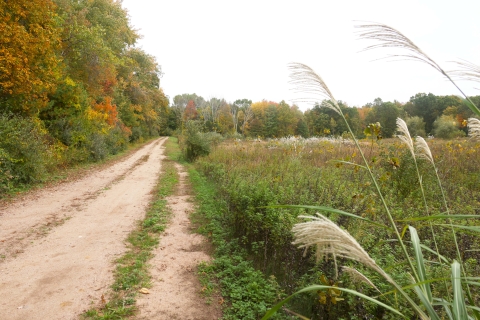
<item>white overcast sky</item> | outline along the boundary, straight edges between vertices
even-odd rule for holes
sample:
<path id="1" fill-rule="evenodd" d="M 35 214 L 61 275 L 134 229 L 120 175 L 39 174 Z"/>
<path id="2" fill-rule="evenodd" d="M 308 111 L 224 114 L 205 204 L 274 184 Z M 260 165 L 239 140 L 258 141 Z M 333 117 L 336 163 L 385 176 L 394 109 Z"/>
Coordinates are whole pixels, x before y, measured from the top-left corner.
<path id="1" fill-rule="evenodd" d="M 435 70 L 425 64 L 409 61 L 390 62 L 374 60 L 385 56 L 386 52 L 380 49 L 367 52 L 358 52 L 368 44 L 365 40 L 358 40 L 355 34 L 355 21 L 371 21 L 390 25 L 403 33 L 447 71 L 456 67 L 448 61 L 464 59 L 480 66 L 480 0 L 336 0 L 306 0 L 286 1 L 248 0 L 236 1 L 222 0 L 123 0 L 123 6 L 129 13 L 131 24 L 143 37 L 137 44 L 148 53 L 155 56 L 164 73 L 160 86 L 170 98 L 183 93 L 195 93 L 207 99 L 211 97 L 225 98 L 229 102 L 244 98 L 259 101 L 263 99 L 279 102 L 285 99 L 289 104 L 302 97 L 292 91 L 289 82 L 287 65 L 291 62 L 302 62 L 313 68 L 326 82 L 336 99 L 347 102 L 351 106 L 361 106 L 379 97 L 385 101 L 407 102 L 409 98 L 419 92 L 432 93 L 438 95 L 455 94 L 459 92 Z M 478 84 L 467 82 L 458 82 L 468 95 L 479 95 Z M 303 110 L 311 106 L 299 104 Z"/>

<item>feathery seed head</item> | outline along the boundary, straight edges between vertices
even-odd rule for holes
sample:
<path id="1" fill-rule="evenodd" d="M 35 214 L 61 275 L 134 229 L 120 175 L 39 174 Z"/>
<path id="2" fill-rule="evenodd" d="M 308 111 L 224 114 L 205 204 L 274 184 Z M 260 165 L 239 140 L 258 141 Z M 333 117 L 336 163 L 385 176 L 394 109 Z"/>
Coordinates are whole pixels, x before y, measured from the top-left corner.
<path id="1" fill-rule="evenodd" d="M 353 282 L 364 283 L 374 288 L 378 291 L 380 292 L 378 288 L 373 284 L 371 280 L 366 277 L 366 276 L 357 270 L 356 269 L 345 266 L 342 266 L 342 271 L 346 272 L 351 278 Z"/>
<path id="2" fill-rule="evenodd" d="M 433 156 L 427 143 L 424 139 L 423 137 L 417 136 L 415 141 L 416 153 L 417 158 L 425 159 L 434 164 Z"/>
<path id="3" fill-rule="evenodd" d="M 460 70 L 458 70 L 450 71 L 449 74 L 460 79 L 460 80 L 464 80 L 480 82 L 480 66 L 474 64 L 468 61 L 464 60 L 460 61 L 455 62 L 460 68 Z"/>
<path id="4" fill-rule="evenodd" d="M 480 138 L 480 120 L 475 118 L 469 118 L 467 121 L 468 131 L 468 135 L 472 137 L 473 138 Z"/>
<path id="5" fill-rule="evenodd" d="M 317 212 L 317 216 L 299 216 L 300 218 L 309 219 L 310 221 L 296 224 L 292 229 L 295 237 L 293 244 L 299 245 L 299 247 L 307 249 L 312 246 L 316 246 L 316 251 L 317 261 L 326 256 L 331 255 L 357 261 L 374 270 L 383 275 L 388 282 L 392 280 L 375 262 L 353 237 L 347 231 L 342 229 L 330 220 Z"/>
<path id="6" fill-rule="evenodd" d="M 360 29 L 359 36 L 360 39 L 373 40 L 379 43 L 365 47 L 364 51 L 379 48 L 399 48 L 408 51 L 404 54 L 393 54 L 386 56 L 387 59 L 396 58 L 408 60 L 413 60 L 423 62 L 431 66 L 441 73 L 445 75 L 445 71 L 433 60 L 408 38 L 396 29 L 386 25 L 377 23 L 370 24 L 363 24 L 355 26 Z"/>
<path id="7" fill-rule="evenodd" d="M 397 127 L 397 131 L 401 133 L 397 135 L 396 135 L 400 140 L 406 144 L 410 151 L 412 155 L 412 157 L 415 157 L 414 151 L 413 142 L 411 137 L 406 123 L 403 119 L 397 117 L 396 121 Z"/>
<path id="8" fill-rule="evenodd" d="M 325 98 L 330 100 L 333 102 L 325 104 L 325 105 L 339 114 L 342 114 L 340 107 L 327 86 L 321 77 L 317 74 L 311 68 L 304 64 L 300 63 L 292 63 L 288 65 L 291 72 L 290 76 L 291 80 L 290 83 L 294 84 L 294 90 L 298 92 L 302 92 L 313 96 L 302 99 L 300 101 L 309 102 L 317 102 L 319 97 Z"/>

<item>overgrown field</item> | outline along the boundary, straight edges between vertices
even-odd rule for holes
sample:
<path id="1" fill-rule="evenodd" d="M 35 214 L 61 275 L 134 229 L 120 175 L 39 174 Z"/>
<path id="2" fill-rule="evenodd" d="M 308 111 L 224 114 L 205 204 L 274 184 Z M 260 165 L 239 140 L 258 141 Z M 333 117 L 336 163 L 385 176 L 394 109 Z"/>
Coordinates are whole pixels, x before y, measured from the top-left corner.
<path id="1" fill-rule="evenodd" d="M 389 225 L 383 206 L 364 169 L 346 162 L 361 164 L 358 151 L 350 140 L 308 139 L 287 138 L 267 141 L 231 141 L 220 144 L 207 156 L 197 160 L 197 168 L 216 184 L 218 193 L 227 206 L 221 220 L 227 236 L 245 249 L 255 266 L 267 276 L 274 275 L 284 293 L 290 294 L 309 284 L 335 284 L 340 287 L 354 289 L 397 308 L 411 318 L 415 317 L 389 284 L 376 274 L 357 263 L 340 259 L 324 259 L 316 263 L 312 250 L 304 251 L 291 244 L 293 239 L 291 229 L 295 223 L 302 222 L 297 217 L 302 214 L 314 214 L 317 210 L 302 208 L 274 208 L 273 205 L 306 205 L 330 207 L 363 217 L 385 226 Z M 435 296 L 447 295 L 448 285 L 443 279 L 450 279 L 450 270 L 438 262 L 439 256 L 435 252 L 439 251 L 444 258 L 451 260 L 456 258 L 455 242 L 445 219 L 431 221 L 416 219 L 429 215 L 444 214 L 446 210 L 437 178 L 429 161 L 417 160 L 425 193 L 425 202 L 420 189 L 414 162 L 409 150 L 397 139 L 375 141 L 364 140 L 360 143 L 398 227 L 407 243 L 411 240 L 407 225 L 415 227 L 424 246 L 423 253 L 428 273 L 436 280 L 432 288 Z M 466 139 L 447 141 L 432 138 L 429 143 L 446 196 L 451 215 L 480 215 L 480 142 Z M 379 266 L 404 287 L 411 283 L 406 261 L 391 229 L 346 216 L 322 212 L 349 232 L 371 256 Z M 350 295 L 341 294 L 336 289 L 297 296 L 287 308 L 312 319 L 344 319 L 397 318 L 380 307 Z M 479 276 L 480 242 L 478 237 L 479 219 L 455 219 L 457 240 L 466 274 Z M 349 266 L 361 272 L 376 284 L 376 288 L 350 277 L 340 266 Z M 472 296 L 479 302 L 480 292 L 473 286 Z"/>

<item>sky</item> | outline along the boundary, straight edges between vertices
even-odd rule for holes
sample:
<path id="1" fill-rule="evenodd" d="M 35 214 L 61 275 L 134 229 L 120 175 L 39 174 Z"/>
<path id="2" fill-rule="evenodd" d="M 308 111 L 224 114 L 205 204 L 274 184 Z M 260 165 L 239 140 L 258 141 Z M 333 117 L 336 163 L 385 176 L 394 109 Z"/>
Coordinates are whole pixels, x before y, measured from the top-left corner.
<path id="1" fill-rule="evenodd" d="M 336 99 L 360 107 L 378 98 L 387 101 L 407 102 L 414 95 L 421 92 L 439 95 L 459 94 L 458 90 L 437 71 L 428 65 L 412 61 L 395 61 L 377 60 L 386 56 L 387 51 L 380 49 L 361 52 L 370 42 L 358 39 L 358 30 L 354 26 L 364 22 L 377 22 L 396 28 L 410 39 L 445 70 L 457 69 L 453 61 L 466 60 L 480 66 L 480 1 L 476 0 L 339 0 L 335 1 L 315 0 L 253 0 L 123 0 L 122 5 L 128 12 L 132 26 L 143 36 L 136 45 L 156 58 L 162 69 L 161 87 L 170 99 L 179 94 L 194 93 L 208 99 L 212 97 L 223 98 L 229 102 L 245 98 L 255 101 L 267 100 L 278 102 L 284 100 L 290 104 L 296 103 L 303 110 L 313 106 L 299 101 L 303 95 L 294 91 L 289 81 L 288 63 L 303 62 L 321 76 Z M 457 82 L 467 95 L 480 95 L 479 84 L 463 81 Z"/>

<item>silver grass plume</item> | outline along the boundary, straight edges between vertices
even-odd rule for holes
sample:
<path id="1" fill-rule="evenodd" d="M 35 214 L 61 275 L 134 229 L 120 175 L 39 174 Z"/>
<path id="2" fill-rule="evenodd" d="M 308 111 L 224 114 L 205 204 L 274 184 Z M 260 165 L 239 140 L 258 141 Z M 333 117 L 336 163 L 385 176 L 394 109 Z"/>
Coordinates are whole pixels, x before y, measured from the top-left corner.
<path id="1" fill-rule="evenodd" d="M 469 103 L 469 107 L 476 115 L 480 116 L 480 110 L 453 80 L 449 73 L 444 70 L 432 59 L 408 38 L 396 29 L 386 25 L 378 23 L 371 23 L 354 26 L 360 29 L 358 33 L 360 39 L 377 41 L 377 43 L 366 47 L 363 51 L 365 51 L 380 48 L 396 48 L 405 50 L 406 52 L 402 54 L 390 54 L 385 57 L 387 59 L 412 60 L 422 62 L 432 67 L 446 77 L 461 93 Z M 463 67 L 464 67 L 463 75 L 472 78 L 477 78 L 480 70 L 479 67 L 469 63 L 464 63 Z M 462 76 L 462 72 L 456 74 Z"/>
<path id="2" fill-rule="evenodd" d="M 464 60 L 455 63 L 461 68 L 458 70 L 450 71 L 449 74 L 458 78 L 461 80 L 466 80 L 480 82 L 480 66 L 474 64 L 468 61 Z"/>
<path id="3" fill-rule="evenodd" d="M 475 118 L 469 118 L 467 121 L 468 131 L 468 135 L 473 138 L 480 138 L 480 120 Z"/>
<path id="4" fill-rule="evenodd" d="M 347 231 L 342 229 L 330 220 L 317 212 L 316 216 L 299 216 L 299 218 L 309 219 L 309 221 L 296 224 L 292 228 L 295 238 L 294 244 L 306 249 L 315 245 L 317 261 L 328 255 L 332 255 L 335 257 L 339 257 L 357 261 L 381 274 L 387 281 L 393 283 L 393 281 L 375 262 L 353 237 Z"/>
<path id="5" fill-rule="evenodd" d="M 425 159 L 432 163 L 434 166 L 434 162 L 432 154 L 429 147 L 427 143 L 424 139 L 423 137 L 417 136 L 415 140 L 416 154 L 417 158 L 421 159 Z"/>
<path id="6" fill-rule="evenodd" d="M 359 34 L 359 39 L 374 40 L 380 42 L 369 46 L 362 51 L 365 51 L 380 48 L 398 48 L 406 50 L 407 52 L 403 54 L 389 54 L 386 58 L 396 58 L 423 62 L 431 66 L 441 73 L 447 76 L 446 72 L 442 68 L 407 37 L 397 30 L 387 25 L 377 23 L 365 24 L 354 26 L 360 29 Z"/>
<path id="7" fill-rule="evenodd" d="M 369 279 L 363 274 L 357 270 L 346 266 L 342 266 L 342 271 L 343 271 L 349 275 L 353 282 L 364 283 L 372 287 L 381 293 L 377 287 L 372 283 L 370 279 Z"/>
<path id="8" fill-rule="evenodd" d="M 318 102 L 314 99 L 320 97 L 328 99 L 333 103 L 328 102 L 323 105 L 333 110 L 341 115 L 341 111 L 339 106 L 336 100 L 333 96 L 329 89 L 321 77 L 317 74 L 311 68 L 304 64 L 300 63 L 290 63 L 289 65 L 291 82 L 294 86 L 294 90 L 297 92 L 300 92 L 312 95 L 312 97 L 302 99 L 302 101 L 309 102 Z"/>
<path id="9" fill-rule="evenodd" d="M 411 138 L 406 122 L 402 119 L 397 117 L 396 121 L 397 127 L 397 131 L 401 133 L 397 135 L 396 136 L 404 143 L 406 144 L 409 149 L 411 153 L 412 157 L 416 158 L 415 157 L 413 142 L 412 138 Z"/>

